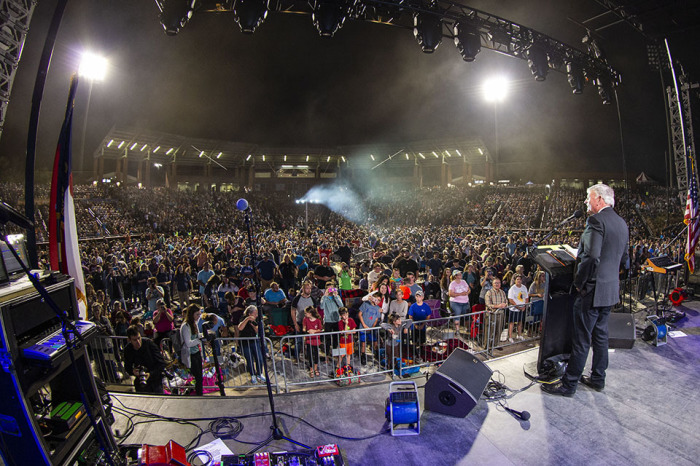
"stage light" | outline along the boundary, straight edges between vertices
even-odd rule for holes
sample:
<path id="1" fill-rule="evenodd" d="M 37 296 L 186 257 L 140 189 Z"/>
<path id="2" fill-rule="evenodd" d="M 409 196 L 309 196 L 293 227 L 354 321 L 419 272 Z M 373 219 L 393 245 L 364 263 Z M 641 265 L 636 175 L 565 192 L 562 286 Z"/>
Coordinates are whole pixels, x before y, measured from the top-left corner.
<path id="1" fill-rule="evenodd" d="M 549 68 L 547 53 L 541 46 L 532 44 L 526 53 L 528 60 L 528 64 L 532 73 L 537 81 L 545 81 Z"/>
<path id="2" fill-rule="evenodd" d="M 178 34 L 181 28 L 185 26 L 192 17 L 197 0 L 164 0 L 161 2 L 156 2 L 161 9 L 160 20 L 166 35 L 173 36 Z"/>
<path id="3" fill-rule="evenodd" d="M 348 6 L 344 0 L 316 0 L 315 5 L 313 5 L 312 22 L 322 37 L 332 37 L 343 25 L 348 13 Z"/>
<path id="4" fill-rule="evenodd" d="M 330 162 L 331 156 L 328 156 L 327 159 L 327 163 Z"/>
<path id="5" fill-rule="evenodd" d="M 174 148 L 170 148 L 166 153 L 166 155 L 170 155 L 174 150 Z"/>
<path id="6" fill-rule="evenodd" d="M 157 151 L 160 150 L 161 146 L 157 146 L 154 150 L 153 152 L 155 153 L 159 152 Z"/>
<path id="7" fill-rule="evenodd" d="M 442 23 L 440 15 L 427 12 L 419 12 L 414 15 L 414 34 L 421 48 L 424 53 L 433 53 L 438 47 L 442 40 Z"/>
<path id="8" fill-rule="evenodd" d="M 254 33 L 257 28 L 262 24 L 268 14 L 269 4 L 269 0 L 236 0 L 233 10 L 234 18 L 243 33 L 250 34 Z"/>
<path id="9" fill-rule="evenodd" d="M 375 158 L 373 154 L 370 154 L 371 159 L 374 161 L 375 161 Z"/>
<path id="10" fill-rule="evenodd" d="M 265 156 L 263 153 L 262 158 L 263 163 L 265 160 Z"/>
<path id="11" fill-rule="evenodd" d="M 407 153 L 406 152 L 405 156 L 408 161 L 409 159 L 409 154 Z"/>
<path id="12" fill-rule="evenodd" d="M 601 98 L 604 105 L 612 105 L 612 86 L 609 79 L 606 77 L 598 77 L 595 81 L 596 87 L 597 85 L 599 95 Z"/>
<path id="13" fill-rule="evenodd" d="M 451 157 L 451 155 L 449 151 L 447 150 L 445 150 L 445 154 L 446 153 L 448 157 Z"/>
<path id="14" fill-rule="evenodd" d="M 204 151 L 200 151 L 199 158 L 200 158 L 204 155 Z"/>
<path id="15" fill-rule="evenodd" d="M 123 148 L 122 147 L 125 143 L 125 141 L 122 141 L 118 146 L 117 148 L 119 149 Z"/>
<path id="16" fill-rule="evenodd" d="M 341 156 L 342 161 L 345 162 L 346 162 L 346 158 L 343 156 Z"/>
<path id="17" fill-rule="evenodd" d="M 147 146 L 147 144 L 145 144 L 141 147 L 140 151 L 143 152 Z"/>
<path id="18" fill-rule="evenodd" d="M 419 156 L 423 159 L 425 159 L 425 156 L 421 153 L 419 151 Z"/>
<path id="19" fill-rule="evenodd" d="M 454 25 L 454 43 L 465 62 L 473 62 L 481 49 L 481 41 L 479 31 L 474 27 L 459 21 Z"/>
<path id="20" fill-rule="evenodd" d="M 284 160 L 286 163 L 287 159 L 287 155 L 284 155 Z"/>
<path id="21" fill-rule="evenodd" d="M 246 161 L 249 161 L 252 156 L 252 154 L 249 154 L 246 159 Z"/>
<path id="22" fill-rule="evenodd" d="M 113 143 L 114 141 L 112 138 L 107 145 L 108 149 Z"/>
<path id="23" fill-rule="evenodd" d="M 222 155 L 224 153 L 220 152 L 219 152 L 216 157 L 218 160 Z"/>
<path id="24" fill-rule="evenodd" d="M 130 146 L 129 150 L 133 150 L 137 145 L 137 143 L 135 142 Z"/>
<path id="25" fill-rule="evenodd" d="M 456 150 L 457 155 L 461 157 L 462 155 L 460 151 L 458 150 Z"/>
<path id="26" fill-rule="evenodd" d="M 584 87 L 585 83 L 585 79 L 583 70 L 579 65 L 572 62 L 566 62 L 567 75 L 569 84 L 572 89 L 573 94 L 582 94 Z"/>
<path id="27" fill-rule="evenodd" d="M 434 151 L 432 151 L 432 155 L 433 154 L 435 158 L 438 158 L 438 154 Z"/>
<path id="28" fill-rule="evenodd" d="M 483 148 L 478 148 L 478 153 L 479 151 L 480 155 L 484 155 L 484 153 L 482 149 Z"/>
<path id="29" fill-rule="evenodd" d="M 309 157 L 311 156 L 307 155 L 305 161 L 308 162 L 309 161 Z"/>

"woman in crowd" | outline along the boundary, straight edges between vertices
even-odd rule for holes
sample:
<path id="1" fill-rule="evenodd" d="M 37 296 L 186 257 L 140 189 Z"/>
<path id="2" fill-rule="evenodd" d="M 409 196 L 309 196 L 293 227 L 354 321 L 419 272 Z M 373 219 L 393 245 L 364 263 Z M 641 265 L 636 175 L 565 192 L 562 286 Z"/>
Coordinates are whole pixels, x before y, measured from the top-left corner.
<path id="1" fill-rule="evenodd" d="M 165 262 L 161 262 L 158 267 L 158 271 L 156 275 L 156 278 L 158 286 L 162 287 L 164 291 L 164 297 L 165 305 L 170 309 L 171 303 L 171 298 L 170 294 L 172 276 L 170 271 L 167 267 Z"/>
<path id="2" fill-rule="evenodd" d="M 173 330 L 174 330 L 174 317 L 173 312 L 167 305 L 163 299 L 159 299 L 156 304 L 156 310 L 153 317 L 153 322 L 156 333 L 154 341 L 160 348 L 160 342 L 165 338 L 170 338 Z"/>
<path id="3" fill-rule="evenodd" d="M 203 396 L 203 371 L 202 373 L 203 350 L 197 327 L 197 323 L 201 315 L 201 308 L 196 304 L 191 304 L 186 310 L 184 319 L 180 329 L 180 335 L 182 344 L 181 351 L 181 361 L 190 371 L 195 381 L 195 391 L 196 395 Z"/>
<path id="4" fill-rule="evenodd" d="M 189 295 L 192 287 L 191 282 L 192 281 L 189 272 L 189 267 L 185 268 L 184 264 L 179 264 L 174 275 L 175 287 L 178 298 L 178 312 L 190 305 L 189 304 Z"/>
<path id="5" fill-rule="evenodd" d="M 468 314 L 470 311 L 469 298 L 470 288 L 466 281 L 462 280 L 463 273 L 459 270 L 454 270 L 452 273 L 452 280 L 449 286 L 450 309 L 453 316 L 459 316 Z M 460 319 L 456 319 L 454 322 L 457 334 L 459 331 Z"/>

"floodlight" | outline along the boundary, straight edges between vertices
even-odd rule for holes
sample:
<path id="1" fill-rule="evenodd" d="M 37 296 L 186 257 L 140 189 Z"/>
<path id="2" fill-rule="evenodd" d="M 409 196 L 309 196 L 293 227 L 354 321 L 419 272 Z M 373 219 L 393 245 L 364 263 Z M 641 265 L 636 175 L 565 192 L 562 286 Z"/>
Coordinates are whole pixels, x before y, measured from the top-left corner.
<path id="1" fill-rule="evenodd" d="M 481 41 L 479 31 L 474 27 L 458 20 L 454 27 L 454 43 L 465 62 L 473 62 L 481 49 Z"/>
<path id="2" fill-rule="evenodd" d="M 532 73 L 537 81 L 545 81 L 549 68 L 547 53 L 541 46 L 534 44 L 527 50 L 526 55 L 528 59 L 528 64 Z"/>
<path id="3" fill-rule="evenodd" d="M 107 62 L 106 58 L 90 52 L 83 53 L 79 67 L 79 74 L 81 77 L 85 77 L 90 80 L 99 81 L 104 80 L 106 74 Z"/>
<path id="4" fill-rule="evenodd" d="M 343 26 L 348 14 L 348 6 L 345 0 L 317 0 L 313 6 L 312 22 L 322 37 L 331 37 Z"/>
<path id="5" fill-rule="evenodd" d="M 233 9 L 234 18 L 243 33 L 250 34 L 254 33 L 257 28 L 262 24 L 268 14 L 269 6 L 269 0 L 236 0 Z"/>
<path id="6" fill-rule="evenodd" d="M 414 34 L 421 48 L 424 53 L 433 53 L 441 43 L 442 39 L 442 22 L 440 14 L 422 11 L 414 15 Z"/>
<path id="7" fill-rule="evenodd" d="M 499 102 L 504 100 L 508 92 L 509 88 L 509 83 L 507 79 L 503 77 L 493 77 L 488 80 L 484 82 L 483 88 L 484 96 L 487 101 L 495 102 Z"/>
<path id="8" fill-rule="evenodd" d="M 165 31 L 166 35 L 173 36 L 178 34 L 181 28 L 185 26 L 192 17 L 197 0 L 164 0 L 157 3 L 161 10 L 160 21 Z"/>
<path id="9" fill-rule="evenodd" d="M 566 62 L 567 75 L 569 84 L 572 89 L 573 94 L 582 94 L 584 87 L 585 83 L 585 79 L 583 70 L 580 65 L 576 64 L 572 62 Z"/>

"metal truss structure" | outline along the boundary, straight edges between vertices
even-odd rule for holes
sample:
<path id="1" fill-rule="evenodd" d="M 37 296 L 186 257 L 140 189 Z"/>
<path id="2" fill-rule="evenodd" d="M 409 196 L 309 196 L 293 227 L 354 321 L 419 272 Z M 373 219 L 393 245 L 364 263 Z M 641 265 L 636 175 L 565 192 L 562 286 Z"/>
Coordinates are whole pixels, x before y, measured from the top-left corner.
<path id="1" fill-rule="evenodd" d="M 36 0 L 0 0 L 0 137 L 4 127 L 5 118 L 15 75 L 21 56 L 26 36 L 36 2 Z"/>
<path id="2" fill-rule="evenodd" d="M 173 14 L 173 0 L 154 0 L 161 13 L 161 21 L 168 34 L 175 35 L 195 14 L 232 12 L 244 32 L 252 32 L 261 24 L 268 12 L 289 13 L 317 15 L 333 10 L 330 16 L 336 27 L 330 33 L 321 35 L 332 35 L 347 19 L 376 22 L 414 30 L 416 34 L 420 33 L 417 25 L 421 19 L 431 18 L 438 21 L 442 37 L 457 42 L 458 36 L 456 29 L 467 30 L 479 38 L 481 47 L 516 58 L 527 60 L 532 58 L 529 52 L 536 48 L 540 55 L 544 52 L 548 69 L 569 74 L 572 69 L 582 73 L 589 80 L 599 86 L 617 86 L 621 81 L 621 76 L 606 60 L 594 40 L 589 39 L 586 43 L 587 51 L 580 50 L 533 29 L 498 16 L 472 8 L 463 4 L 445 0 L 227 0 L 187 0 L 187 6 L 176 12 L 176 18 L 165 18 L 165 14 Z M 250 26 L 247 30 L 241 24 L 241 18 L 250 20 L 250 15 L 259 15 L 249 22 Z M 179 4 L 183 4 L 182 0 L 174 0 Z"/>
<path id="3" fill-rule="evenodd" d="M 682 83 L 680 87 L 681 98 L 680 100 L 682 109 L 678 108 L 675 89 L 671 86 L 667 86 L 667 91 L 669 107 L 669 116 L 674 165 L 680 202 L 684 205 L 688 194 L 688 186 L 689 176 L 697 176 L 697 171 L 688 173 L 688 156 L 696 160 L 695 155 L 696 154 L 692 120 L 691 99 L 691 90 L 700 88 L 700 84 L 694 84 Z M 685 127 L 685 139 L 683 132 Z"/>

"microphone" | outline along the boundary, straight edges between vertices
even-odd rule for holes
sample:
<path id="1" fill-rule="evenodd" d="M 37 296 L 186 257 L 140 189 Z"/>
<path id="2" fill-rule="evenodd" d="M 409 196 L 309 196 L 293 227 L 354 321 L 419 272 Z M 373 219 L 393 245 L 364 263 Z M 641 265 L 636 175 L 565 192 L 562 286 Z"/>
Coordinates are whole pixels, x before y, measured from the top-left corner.
<path id="1" fill-rule="evenodd" d="M 243 198 L 240 198 L 236 203 L 236 207 L 239 211 L 246 212 L 250 212 L 251 210 L 249 204 L 247 200 Z"/>
<path id="2" fill-rule="evenodd" d="M 24 229 L 31 229 L 34 227 L 34 223 L 25 216 L 15 209 L 9 205 L 4 202 L 0 202 L 0 224 L 12 223 Z"/>
<path id="3" fill-rule="evenodd" d="M 526 421 L 530 419 L 531 414 L 527 411 L 524 411 L 520 412 L 510 408 L 504 406 L 504 409 L 518 419 L 522 421 Z"/>
<path id="4" fill-rule="evenodd" d="M 574 213 L 559 223 L 559 226 L 562 226 L 572 220 L 575 219 L 581 218 L 583 216 L 583 212 L 580 210 L 576 210 Z"/>

